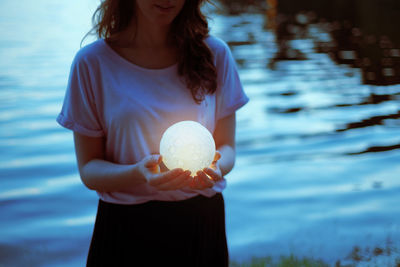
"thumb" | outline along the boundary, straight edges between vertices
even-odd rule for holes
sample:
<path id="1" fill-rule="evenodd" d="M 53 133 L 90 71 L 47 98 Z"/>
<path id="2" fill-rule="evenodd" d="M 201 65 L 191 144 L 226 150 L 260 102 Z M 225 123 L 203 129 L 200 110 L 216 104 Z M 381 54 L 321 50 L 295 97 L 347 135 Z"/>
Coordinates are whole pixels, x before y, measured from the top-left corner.
<path id="1" fill-rule="evenodd" d="M 219 151 L 217 150 L 214 157 L 214 161 L 212 162 L 214 162 L 218 161 L 221 157 L 221 155 Z"/>
<path id="2" fill-rule="evenodd" d="M 145 161 L 145 167 L 150 168 L 155 166 L 161 163 L 162 156 L 160 155 L 150 155 Z"/>

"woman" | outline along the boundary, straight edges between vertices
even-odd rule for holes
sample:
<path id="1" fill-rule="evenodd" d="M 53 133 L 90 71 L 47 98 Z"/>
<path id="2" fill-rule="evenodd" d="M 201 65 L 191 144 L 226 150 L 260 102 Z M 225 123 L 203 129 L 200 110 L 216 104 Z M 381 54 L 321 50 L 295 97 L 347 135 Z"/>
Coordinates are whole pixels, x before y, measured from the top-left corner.
<path id="1" fill-rule="evenodd" d="M 225 232 L 224 201 L 221 193 L 225 186 L 224 176 L 233 168 L 235 157 L 235 111 L 249 101 L 243 91 L 230 50 L 224 42 L 208 34 L 208 23 L 199 9 L 204 0 L 103 0 L 94 15 L 96 32 L 100 39 L 78 50 L 73 62 L 63 108 L 57 119 L 61 125 L 73 131 L 77 159 L 81 179 L 88 188 L 97 192 L 100 197 L 95 225 L 86 266 L 159 266 L 169 264 L 176 266 L 228 266 L 228 255 Z M 166 170 L 158 151 L 162 133 L 171 125 L 182 120 L 192 120 L 201 123 L 213 134 L 217 149 L 213 164 L 191 177 L 190 172 L 180 169 Z"/>

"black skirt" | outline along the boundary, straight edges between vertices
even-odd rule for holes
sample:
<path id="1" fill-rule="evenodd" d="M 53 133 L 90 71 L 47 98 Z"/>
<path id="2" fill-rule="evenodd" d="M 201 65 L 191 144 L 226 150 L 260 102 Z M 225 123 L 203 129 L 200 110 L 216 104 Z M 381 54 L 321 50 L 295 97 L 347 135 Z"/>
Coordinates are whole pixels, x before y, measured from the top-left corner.
<path id="1" fill-rule="evenodd" d="M 202 267 L 215 266 L 228 266 L 228 252 L 226 239 L 224 202 L 222 194 L 219 193 L 210 198 L 199 196 L 186 200 L 173 202 L 159 201 L 151 201 L 143 204 L 127 205 L 113 204 L 99 200 L 97 215 L 93 234 L 87 260 L 87 266 L 94 266 L 98 267 L 105 266 L 138 266 L 142 267 L 151 266 L 183 266 L 187 267 L 196 266 Z"/>

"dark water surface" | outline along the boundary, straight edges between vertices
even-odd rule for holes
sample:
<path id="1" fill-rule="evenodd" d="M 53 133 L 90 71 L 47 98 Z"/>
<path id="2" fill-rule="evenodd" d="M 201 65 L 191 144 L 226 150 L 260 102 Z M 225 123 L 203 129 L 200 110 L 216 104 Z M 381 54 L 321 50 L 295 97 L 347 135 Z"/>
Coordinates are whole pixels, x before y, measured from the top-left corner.
<path id="1" fill-rule="evenodd" d="M 328 262 L 352 260 L 350 254 L 357 245 L 363 252 L 380 248 L 384 251 L 372 260 L 384 267 L 399 257 L 400 241 L 400 119 L 400 86 L 396 84 L 385 86 L 363 84 L 363 70 L 335 62 L 328 53 L 317 53 L 315 36 L 321 38 L 327 34 L 317 25 L 311 25 L 304 36 L 288 41 L 306 58 L 302 60 L 273 60 L 278 50 L 275 33 L 264 28 L 265 16 L 261 13 L 246 13 L 236 15 L 212 14 L 212 33 L 228 42 L 237 61 L 241 78 L 251 102 L 238 112 L 237 139 L 237 160 L 235 168 L 228 176 L 228 187 L 225 192 L 227 219 L 227 232 L 231 258 L 238 261 L 246 260 L 254 256 L 275 256 L 292 254 L 321 258 Z M 90 240 L 97 204 L 97 196 L 82 185 L 77 172 L 71 133 L 56 124 L 55 119 L 61 107 L 70 65 L 83 36 L 89 28 L 91 15 L 98 1 L 71 1 L 57 2 L 48 0 L 28 1 L 3 0 L 0 4 L 0 199 L 0 266 L 83 266 Z"/>

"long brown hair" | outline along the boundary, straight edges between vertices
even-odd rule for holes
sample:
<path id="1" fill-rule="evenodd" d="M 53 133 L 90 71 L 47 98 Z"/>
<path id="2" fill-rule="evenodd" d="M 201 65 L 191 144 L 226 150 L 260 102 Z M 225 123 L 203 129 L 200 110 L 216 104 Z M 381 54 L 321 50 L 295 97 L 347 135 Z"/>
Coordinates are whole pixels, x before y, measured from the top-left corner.
<path id="1" fill-rule="evenodd" d="M 181 11 L 171 24 L 171 39 L 177 47 L 179 52 L 178 59 L 178 74 L 183 77 L 187 87 L 190 91 L 195 102 L 199 104 L 203 101 L 206 94 L 211 94 L 215 92 L 217 88 L 217 74 L 216 69 L 213 63 L 213 56 L 211 51 L 204 41 L 208 35 L 209 31 L 207 19 L 201 11 L 201 7 L 203 3 L 210 0 L 186 0 L 184 5 Z M 133 0 L 129 1 L 125 0 L 101 0 L 101 4 L 97 8 L 92 17 L 93 28 L 83 39 L 89 34 L 94 32 L 99 38 L 103 38 L 107 41 L 113 42 L 121 31 L 127 28 L 135 14 L 135 4 Z"/>

